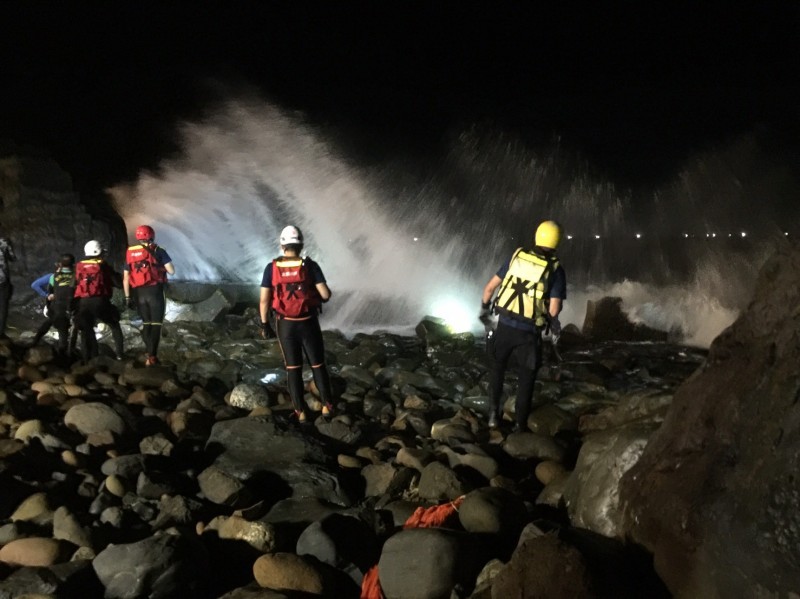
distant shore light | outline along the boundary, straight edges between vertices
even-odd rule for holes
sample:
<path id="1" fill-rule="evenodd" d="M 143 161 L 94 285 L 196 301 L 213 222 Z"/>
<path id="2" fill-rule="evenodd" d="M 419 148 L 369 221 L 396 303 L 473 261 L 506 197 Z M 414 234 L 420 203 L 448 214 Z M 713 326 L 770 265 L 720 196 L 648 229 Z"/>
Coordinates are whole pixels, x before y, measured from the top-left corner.
<path id="1" fill-rule="evenodd" d="M 635 235 L 636 239 L 639 239 L 643 236 L 639 233 L 636 233 Z"/>
<path id="2" fill-rule="evenodd" d="M 599 234 L 595 234 L 595 239 L 600 239 L 600 235 Z"/>

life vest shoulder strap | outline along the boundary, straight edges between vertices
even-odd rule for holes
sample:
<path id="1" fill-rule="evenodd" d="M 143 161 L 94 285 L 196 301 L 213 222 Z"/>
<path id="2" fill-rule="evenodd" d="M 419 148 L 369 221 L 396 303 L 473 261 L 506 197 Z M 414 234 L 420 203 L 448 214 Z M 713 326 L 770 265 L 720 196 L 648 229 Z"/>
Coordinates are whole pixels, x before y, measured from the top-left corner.
<path id="1" fill-rule="evenodd" d="M 287 257 L 283 256 L 277 258 L 273 260 L 273 264 L 282 267 L 292 267 L 304 264 L 306 260 L 300 257 Z"/>

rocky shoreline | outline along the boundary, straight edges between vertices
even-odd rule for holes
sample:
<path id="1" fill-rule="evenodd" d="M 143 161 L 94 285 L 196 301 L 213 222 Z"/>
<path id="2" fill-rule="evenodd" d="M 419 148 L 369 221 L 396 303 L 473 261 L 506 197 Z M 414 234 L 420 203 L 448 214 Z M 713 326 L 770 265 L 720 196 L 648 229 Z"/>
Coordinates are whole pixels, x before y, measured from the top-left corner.
<path id="1" fill-rule="evenodd" d="M 486 366 L 481 342 L 469 334 L 451 335 L 435 318 L 421 321 L 413 338 L 378 332 L 347 337 L 331 330 L 324 332 L 338 404 L 336 416 L 302 425 L 292 420 L 277 343 L 256 338 L 250 312 L 209 321 L 167 323 L 160 367 L 143 368 L 135 327 L 125 323 L 127 358 L 121 362 L 104 355 L 87 364 L 60 364 L 49 344 L 26 348 L 25 336 L 0 344 L 2 370 L 0 436 L 2 500 L 0 504 L 0 597 L 40 596 L 63 597 L 359 597 L 363 576 L 375 567 L 385 597 L 669 597 L 646 552 L 625 542 L 618 515 L 618 483 L 664 418 L 676 388 L 703 362 L 706 351 L 659 342 L 587 342 L 574 327 L 566 332 L 561 364 L 550 355 L 537 384 L 537 404 L 523 433 L 510 433 L 510 414 L 499 431 L 486 428 Z M 403 526 L 416 509 L 458 504 L 439 525 L 425 528 Z M 309 408 L 320 411 L 313 384 L 307 380 Z"/>

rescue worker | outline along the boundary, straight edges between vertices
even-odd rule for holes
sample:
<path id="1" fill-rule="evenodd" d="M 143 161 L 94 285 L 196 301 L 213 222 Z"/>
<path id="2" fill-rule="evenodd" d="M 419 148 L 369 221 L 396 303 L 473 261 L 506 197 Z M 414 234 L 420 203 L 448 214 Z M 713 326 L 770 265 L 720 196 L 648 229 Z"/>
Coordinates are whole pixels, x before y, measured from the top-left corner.
<path id="1" fill-rule="evenodd" d="M 296 226 L 287 226 L 282 230 L 279 240 L 282 254 L 267 265 L 262 276 L 260 302 L 261 334 L 265 339 L 277 335 L 286 367 L 289 393 L 298 421 L 302 423 L 307 420 L 302 371 L 305 354 L 311 366 L 314 381 L 323 402 L 322 415 L 329 418 L 333 412 L 332 395 L 330 377 L 325 364 L 325 350 L 318 317 L 322 304 L 330 299 L 331 292 L 319 265 L 311 259 L 299 257 L 304 245 L 302 232 Z M 270 313 L 275 315 L 275 331 L 270 324 Z"/>
<path id="2" fill-rule="evenodd" d="M 103 248 L 97 240 L 91 240 L 84 245 L 85 258 L 77 263 L 75 270 L 76 283 L 74 295 L 77 301 L 76 324 L 82 334 L 82 356 L 85 363 L 99 354 L 99 347 L 94 332 L 94 327 L 99 320 L 110 327 L 115 347 L 116 359 L 123 359 L 123 336 L 120 324 L 120 312 L 111 302 L 114 287 L 121 287 L 121 276 L 102 258 Z"/>
<path id="3" fill-rule="evenodd" d="M 518 386 L 515 407 L 515 431 L 526 430 L 533 397 L 534 385 L 542 356 L 542 333 L 547 327 L 552 335 L 559 336 L 561 327 L 558 317 L 566 297 L 566 274 L 555 253 L 561 238 L 562 230 L 557 222 L 549 220 L 541 223 L 536 230 L 533 249 L 518 248 L 509 259 L 488 282 L 483 291 L 480 319 L 485 320 L 492 310 L 499 315 L 497 328 L 486 345 L 491 364 L 489 427 L 496 428 L 502 416 L 501 402 L 505 372 L 512 354 L 518 362 Z M 497 290 L 497 296 L 492 303 L 492 298 Z"/>
<path id="4" fill-rule="evenodd" d="M 63 254 L 56 264 L 54 273 L 47 276 L 47 285 L 42 290 L 42 276 L 30 286 L 38 293 L 44 292 L 47 303 L 45 314 L 46 318 L 35 334 L 32 345 L 36 345 L 54 325 L 59 334 L 57 350 L 61 356 L 67 356 L 74 349 L 77 332 L 76 327 L 70 335 L 70 323 L 75 304 L 74 292 L 75 288 L 75 257 L 71 254 Z"/>
<path id="5" fill-rule="evenodd" d="M 129 308 L 136 308 L 143 321 L 141 330 L 146 352 L 145 366 L 153 366 L 159 363 L 157 355 L 166 307 L 165 285 L 167 281 L 167 274 L 174 274 L 175 270 L 170 257 L 166 250 L 155 244 L 155 233 L 152 227 L 145 225 L 136 227 L 135 236 L 137 243 L 127 248 L 123 277 L 123 287 L 126 304 Z"/>
<path id="6" fill-rule="evenodd" d="M 10 302 L 13 290 L 10 277 L 9 263 L 17 260 L 11 241 L 0 236 L 0 339 L 6 338 L 5 332 Z"/>

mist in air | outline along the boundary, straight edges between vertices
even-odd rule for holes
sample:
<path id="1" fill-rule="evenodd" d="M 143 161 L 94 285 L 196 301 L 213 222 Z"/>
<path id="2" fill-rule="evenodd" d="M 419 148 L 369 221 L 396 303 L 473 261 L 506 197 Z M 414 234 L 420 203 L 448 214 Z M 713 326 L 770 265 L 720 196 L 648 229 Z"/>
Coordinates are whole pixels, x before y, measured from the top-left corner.
<path id="1" fill-rule="evenodd" d="M 249 97 L 231 100 L 212 109 L 204 119 L 179 125 L 180 154 L 164 161 L 156 172 L 142 172 L 137 181 L 108 190 L 130 231 L 143 221 L 152 224 L 184 280 L 251 284 L 257 291 L 265 265 L 279 253 L 278 236 L 283 225 L 295 224 L 305 232 L 305 253 L 320 263 L 335 295 L 322 317 L 323 327 L 350 333 L 380 329 L 411 330 L 426 314 L 447 317 L 464 329 L 479 330 L 476 317 L 483 285 L 517 246 L 530 245 L 536 225 L 546 218 L 560 221 L 566 234 L 559 251 L 570 284 L 561 321 L 582 326 L 587 301 L 609 295 L 620 296 L 630 319 L 670 332 L 686 343 L 705 346 L 732 322 L 750 299 L 758 270 L 772 250 L 792 233 L 780 225 L 791 221 L 784 211 L 799 187 L 790 169 L 765 156 L 755 136 L 744 136 L 725 146 L 691 156 L 672 180 L 647 190 L 625 191 L 593 173 L 591 165 L 553 143 L 547 148 L 531 148 L 512 133 L 476 126 L 453 132 L 445 150 L 434 159 L 401 157 L 367 164 L 347 151 L 347 132 L 326 133 L 264 100 Z"/>

